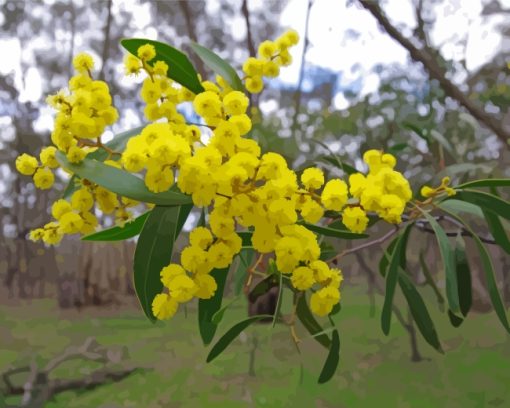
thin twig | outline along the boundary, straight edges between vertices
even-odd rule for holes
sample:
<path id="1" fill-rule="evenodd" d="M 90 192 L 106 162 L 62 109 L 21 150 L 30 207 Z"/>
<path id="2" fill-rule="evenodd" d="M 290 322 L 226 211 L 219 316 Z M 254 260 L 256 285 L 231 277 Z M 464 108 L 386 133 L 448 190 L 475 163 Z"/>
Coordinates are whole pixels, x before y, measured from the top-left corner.
<path id="1" fill-rule="evenodd" d="M 381 244 L 399 231 L 399 226 L 395 224 L 394 228 L 382 236 L 374 240 L 366 242 L 356 247 L 350 248 L 343 251 L 339 254 L 326 261 L 328 263 L 332 262 L 345 256 L 350 254 L 378 244 Z"/>

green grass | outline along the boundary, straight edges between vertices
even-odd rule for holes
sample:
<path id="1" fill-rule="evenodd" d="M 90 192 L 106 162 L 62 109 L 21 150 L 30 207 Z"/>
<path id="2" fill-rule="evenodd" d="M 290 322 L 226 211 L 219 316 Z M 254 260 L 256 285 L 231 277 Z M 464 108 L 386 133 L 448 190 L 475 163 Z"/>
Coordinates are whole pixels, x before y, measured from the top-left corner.
<path id="1" fill-rule="evenodd" d="M 362 288 L 345 288 L 341 312 L 334 317 L 341 336 L 341 360 L 338 372 L 328 384 L 320 385 L 316 382 L 327 353 L 298 326 L 298 332 L 302 339 L 300 356 L 295 350 L 286 327 L 280 325 L 273 329 L 268 325 L 252 326 L 219 357 L 211 363 L 205 364 L 208 349 L 201 344 L 196 325 L 196 311 L 189 307 L 187 319 L 181 311 L 172 321 L 153 324 L 147 321 L 139 310 L 99 311 L 95 309 L 76 311 L 59 311 L 52 301 L 38 301 L 13 307 L 1 306 L 0 311 L 0 371 L 29 362 L 34 353 L 41 364 L 71 345 L 81 344 L 88 336 L 94 336 L 100 344 L 116 348 L 126 348 L 129 358 L 126 363 L 141 369 L 122 381 L 79 392 L 71 391 L 59 394 L 46 406 L 51 408 L 96 407 L 320 407 L 501 407 L 510 406 L 510 341 L 493 314 L 472 316 L 458 329 L 451 327 L 446 316 L 431 308 L 446 354 L 440 355 L 420 339 L 419 348 L 426 361 L 414 363 L 409 360 L 409 339 L 394 317 L 390 335 L 384 337 L 379 326 L 381 298 L 377 299 L 378 307 L 376 317 L 370 318 L 367 298 Z M 65 378 L 76 377 L 93 369 L 97 365 L 73 361 L 63 365 L 52 375 Z M 231 324 L 245 317 L 245 304 L 239 300 L 227 312 L 219 330 L 222 334 Z M 255 363 L 256 377 L 248 376 L 250 348 L 255 335 L 259 342 Z M 6 402 L 16 404 L 20 400 L 12 398 Z"/>

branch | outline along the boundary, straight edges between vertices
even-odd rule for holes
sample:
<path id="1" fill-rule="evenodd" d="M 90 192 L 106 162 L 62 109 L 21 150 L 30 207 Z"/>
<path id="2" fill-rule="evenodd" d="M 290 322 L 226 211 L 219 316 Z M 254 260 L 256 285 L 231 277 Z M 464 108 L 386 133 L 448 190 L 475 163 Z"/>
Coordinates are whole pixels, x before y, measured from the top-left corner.
<path id="1" fill-rule="evenodd" d="M 108 58 L 110 47 L 110 42 L 111 26 L 113 17 L 112 12 L 112 0 L 108 0 L 108 6 L 107 19 L 104 28 L 104 40 L 102 52 L 102 64 L 99 76 L 100 81 L 105 79 L 105 69 Z"/>
<path id="2" fill-rule="evenodd" d="M 399 226 L 395 224 L 394 228 L 382 236 L 374 240 L 366 242 L 356 247 L 350 248 L 343 251 L 341 253 L 326 261 L 328 263 L 332 262 L 345 256 L 367 248 L 381 243 L 385 241 L 399 231 Z"/>
<path id="3" fill-rule="evenodd" d="M 502 127 L 501 122 L 487 113 L 481 108 L 474 103 L 452 82 L 446 77 L 444 72 L 436 60 L 423 49 L 418 49 L 410 40 L 400 33 L 397 29 L 388 19 L 378 4 L 372 0 L 358 0 L 360 4 L 372 14 L 378 22 L 390 36 L 408 50 L 413 60 L 422 63 L 431 78 L 436 79 L 440 84 L 446 95 L 457 101 L 461 105 L 476 119 L 487 127 L 508 147 L 510 137 L 510 133 Z"/>
<path id="4" fill-rule="evenodd" d="M 196 43 L 198 42 L 197 36 L 195 31 L 192 19 L 192 14 L 188 4 L 189 0 L 181 0 L 176 3 L 178 3 L 183 14 L 186 24 L 188 34 L 192 41 Z M 203 80 L 205 80 L 205 73 L 206 73 L 204 64 L 200 58 L 196 58 L 193 53 L 193 59 L 198 71 L 201 75 Z"/>
<path id="5" fill-rule="evenodd" d="M 256 56 L 256 52 L 253 40 L 251 29 L 249 14 L 248 4 L 247 0 L 243 0 L 242 4 L 241 11 L 244 17 L 247 31 L 247 44 L 250 56 L 250 57 L 254 57 Z"/>
<path id="6" fill-rule="evenodd" d="M 298 83 L 296 91 L 294 96 L 295 102 L 295 109 L 291 127 L 293 134 L 297 127 L 297 121 L 299 113 L 301 106 L 302 86 L 304 75 L 305 59 L 309 44 L 309 20 L 311 8 L 313 4 L 313 0 L 308 0 L 305 25 L 304 44 L 300 67 Z"/>

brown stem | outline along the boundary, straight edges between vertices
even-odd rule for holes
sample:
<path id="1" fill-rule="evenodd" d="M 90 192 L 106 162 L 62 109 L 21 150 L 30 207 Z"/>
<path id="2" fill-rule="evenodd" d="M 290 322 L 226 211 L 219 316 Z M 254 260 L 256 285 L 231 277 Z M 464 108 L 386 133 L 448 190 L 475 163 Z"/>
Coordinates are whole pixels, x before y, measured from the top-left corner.
<path id="1" fill-rule="evenodd" d="M 108 9 L 106 22 L 104 28 L 104 39 L 102 53 L 102 64 L 99 76 L 100 81 L 105 79 L 105 69 L 109 54 L 110 46 L 110 38 L 112 21 L 113 17 L 112 12 L 112 6 L 113 0 L 108 0 L 107 10 Z"/>
<path id="2" fill-rule="evenodd" d="M 503 128 L 500 121 L 493 117 L 478 106 L 471 100 L 452 82 L 447 78 L 444 71 L 438 63 L 436 59 L 429 54 L 426 50 L 418 48 L 407 38 L 390 22 L 377 2 L 372 0 L 358 0 L 360 4 L 374 16 L 378 22 L 390 36 L 408 50 L 413 60 L 422 63 L 431 78 L 436 79 L 440 84 L 444 92 L 450 97 L 455 100 L 467 110 L 474 118 L 494 132 L 507 148 L 510 137 L 510 132 Z"/>
<path id="3" fill-rule="evenodd" d="M 256 52 L 252 35 L 250 20 L 250 15 L 248 7 L 248 2 L 247 0 L 243 0 L 241 8 L 241 11 L 245 20 L 246 27 L 247 31 L 247 46 L 249 51 L 250 57 L 254 57 L 256 56 Z"/>

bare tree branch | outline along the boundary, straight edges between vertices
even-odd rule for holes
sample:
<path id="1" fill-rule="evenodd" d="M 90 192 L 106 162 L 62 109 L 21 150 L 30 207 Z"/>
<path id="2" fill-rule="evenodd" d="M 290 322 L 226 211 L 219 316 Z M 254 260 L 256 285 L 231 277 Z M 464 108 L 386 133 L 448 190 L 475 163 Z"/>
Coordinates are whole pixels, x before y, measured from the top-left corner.
<path id="1" fill-rule="evenodd" d="M 193 42 L 198 42 L 198 40 L 194 26 L 193 21 L 192 11 L 190 9 L 188 4 L 189 0 L 181 0 L 177 2 L 184 16 L 189 37 L 190 37 Z M 193 53 L 192 57 L 196 67 L 198 71 L 202 77 L 202 80 L 205 80 L 205 74 L 206 72 L 205 67 L 201 59 L 196 57 Z"/>
<path id="2" fill-rule="evenodd" d="M 248 6 L 248 2 L 247 0 L 243 0 L 242 4 L 241 11 L 244 17 L 247 31 L 247 44 L 249 52 L 251 57 L 255 57 L 256 55 L 256 51 L 252 35 L 250 20 L 250 16 Z"/>
<path id="3" fill-rule="evenodd" d="M 471 100 L 452 82 L 445 76 L 444 71 L 437 62 L 428 52 L 423 49 L 419 49 L 407 38 L 390 22 L 377 2 L 372 0 L 358 0 L 361 5 L 373 15 L 378 22 L 390 36 L 408 50 L 413 60 L 422 63 L 431 78 L 436 79 L 440 84 L 446 95 L 457 101 L 461 105 L 474 117 L 482 124 L 489 128 L 501 141 L 507 147 L 509 146 L 510 132 L 503 128 L 500 121 L 488 114 Z"/>
<path id="4" fill-rule="evenodd" d="M 104 39 L 102 53 L 102 64 L 99 76 L 100 81 L 105 79 L 105 67 L 108 59 L 110 47 L 110 42 L 111 26 L 113 17 L 112 12 L 112 0 L 108 0 L 107 10 L 107 17 L 104 28 Z"/>
<path id="5" fill-rule="evenodd" d="M 296 91 L 294 95 L 295 104 L 295 108 L 291 127 L 293 134 L 297 128 L 298 122 L 298 117 L 301 107 L 302 85 L 304 77 L 305 59 L 306 55 L 309 45 L 309 20 L 311 8 L 313 4 L 313 0 L 309 0 L 308 3 L 307 8 L 305 25 L 304 44 L 303 52 L 301 57 L 301 61 L 299 75 L 298 83 Z"/>

